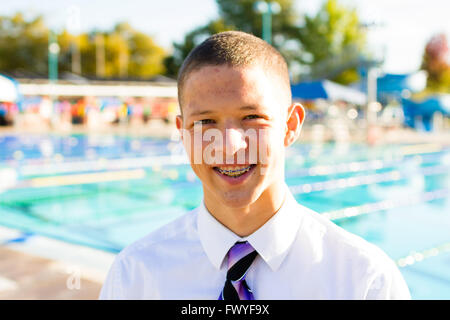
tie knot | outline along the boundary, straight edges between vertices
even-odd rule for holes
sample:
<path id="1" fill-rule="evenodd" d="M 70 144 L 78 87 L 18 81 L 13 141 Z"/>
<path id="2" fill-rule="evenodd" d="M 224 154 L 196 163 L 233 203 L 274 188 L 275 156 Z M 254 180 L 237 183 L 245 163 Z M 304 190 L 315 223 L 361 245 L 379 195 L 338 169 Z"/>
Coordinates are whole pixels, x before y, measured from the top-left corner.
<path id="1" fill-rule="evenodd" d="M 253 247 L 247 242 L 236 242 L 234 246 L 229 250 L 228 255 L 228 266 L 227 279 L 233 281 L 243 280 L 247 271 L 250 266 L 255 258 L 257 253 Z"/>

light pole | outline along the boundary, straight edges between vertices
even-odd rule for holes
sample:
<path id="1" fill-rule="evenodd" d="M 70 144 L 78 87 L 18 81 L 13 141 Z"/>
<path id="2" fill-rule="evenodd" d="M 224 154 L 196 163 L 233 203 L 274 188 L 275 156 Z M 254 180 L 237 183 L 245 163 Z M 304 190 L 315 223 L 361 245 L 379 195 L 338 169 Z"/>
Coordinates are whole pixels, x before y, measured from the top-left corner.
<path id="1" fill-rule="evenodd" d="M 282 7 L 276 2 L 257 1 L 254 6 L 254 10 L 262 15 L 262 39 L 271 44 L 272 42 L 272 14 L 276 14 L 280 12 Z"/>
<path id="2" fill-rule="evenodd" d="M 67 14 L 66 27 L 68 31 L 71 35 L 71 61 L 72 73 L 76 74 L 81 75 L 82 71 L 81 66 L 81 59 L 80 44 L 79 33 L 81 24 L 80 13 L 80 8 L 74 5 L 67 8 Z"/>
<path id="3" fill-rule="evenodd" d="M 373 125 L 376 125 L 377 118 L 377 114 L 382 108 L 381 104 L 378 101 L 377 90 L 377 80 L 381 73 L 380 66 L 384 60 L 385 52 L 383 45 L 368 44 L 373 56 L 369 58 L 363 58 L 363 69 L 365 72 L 365 78 L 367 90 L 366 122 L 368 128 Z M 385 25 L 379 21 L 373 21 L 359 25 L 368 32 Z M 370 40 L 370 34 L 368 34 L 369 38 Z"/>
<path id="4" fill-rule="evenodd" d="M 49 32 L 48 59 L 48 71 L 49 81 L 53 83 L 57 81 L 58 77 L 58 55 L 60 50 L 59 46 L 57 42 L 57 37 L 55 33 L 51 30 Z"/>
<path id="5" fill-rule="evenodd" d="M 60 48 L 57 42 L 57 36 L 54 31 L 50 30 L 49 32 L 48 51 L 48 72 L 49 82 L 52 86 L 57 82 L 58 78 L 58 55 L 60 51 Z M 52 92 L 49 97 L 51 105 L 49 110 L 50 114 L 49 123 L 50 126 L 54 126 L 57 121 L 55 111 L 54 103 L 56 99 L 55 95 Z"/>

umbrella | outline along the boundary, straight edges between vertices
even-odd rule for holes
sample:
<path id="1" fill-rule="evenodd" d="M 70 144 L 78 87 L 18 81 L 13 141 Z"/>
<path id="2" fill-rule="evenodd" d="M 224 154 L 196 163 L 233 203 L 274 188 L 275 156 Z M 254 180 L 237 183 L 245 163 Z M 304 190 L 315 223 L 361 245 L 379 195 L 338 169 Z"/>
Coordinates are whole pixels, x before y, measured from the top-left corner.
<path id="1" fill-rule="evenodd" d="M 318 81 L 314 81 L 302 82 L 291 86 L 292 94 L 293 98 L 296 99 L 308 100 L 323 99 L 334 101 L 344 101 L 355 104 L 362 105 L 366 103 L 367 99 L 365 94 L 358 90 L 345 86 L 338 84 L 328 80 L 322 80 Z"/>
<path id="2" fill-rule="evenodd" d="M 1 75 L 0 76 L 0 102 L 15 102 L 17 101 L 19 97 L 17 82 L 8 77 Z"/>

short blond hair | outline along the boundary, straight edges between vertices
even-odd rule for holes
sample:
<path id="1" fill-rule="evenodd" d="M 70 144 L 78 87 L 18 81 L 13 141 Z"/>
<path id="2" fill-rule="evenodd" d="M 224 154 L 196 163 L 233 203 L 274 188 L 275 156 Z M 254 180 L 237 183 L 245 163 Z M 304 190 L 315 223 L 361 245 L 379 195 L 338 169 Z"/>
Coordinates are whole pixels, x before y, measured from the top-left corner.
<path id="1" fill-rule="evenodd" d="M 218 65 L 227 65 L 231 67 L 247 67 L 260 64 L 267 71 L 280 77 L 283 82 L 287 85 L 289 97 L 291 100 L 290 82 L 287 64 L 282 55 L 275 48 L 265 41 L 253 35 L 244 32 L 236 31 L 227 31 L 212 35 L 192 50 L 183 63 L 178 74 L 178 96 L 180 107 L 182 106 L 182 91 L 189 74 L 205 66 Z"/>

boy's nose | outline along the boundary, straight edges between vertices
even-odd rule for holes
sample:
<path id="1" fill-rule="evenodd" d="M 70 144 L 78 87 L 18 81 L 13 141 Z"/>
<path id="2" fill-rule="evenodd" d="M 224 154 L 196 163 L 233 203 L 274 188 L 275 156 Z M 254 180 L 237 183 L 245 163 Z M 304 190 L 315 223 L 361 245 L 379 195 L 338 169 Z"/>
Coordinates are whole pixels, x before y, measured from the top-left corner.
<path id="1" fill-rule="evenodd" d="M 225 131 L 224 141 L 225 147 L 225 151 L 226 159 L 234 159 L 234 155 L 240 150 L 245 150 L 247 147 L 247 142 L 245 141 L 245 137 L 244 133 L 242 129 L 231 128 L 227 128 Z"/>

